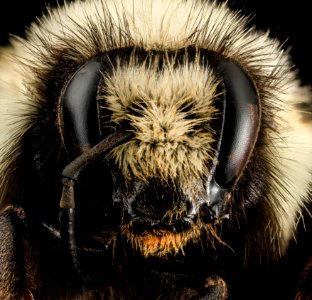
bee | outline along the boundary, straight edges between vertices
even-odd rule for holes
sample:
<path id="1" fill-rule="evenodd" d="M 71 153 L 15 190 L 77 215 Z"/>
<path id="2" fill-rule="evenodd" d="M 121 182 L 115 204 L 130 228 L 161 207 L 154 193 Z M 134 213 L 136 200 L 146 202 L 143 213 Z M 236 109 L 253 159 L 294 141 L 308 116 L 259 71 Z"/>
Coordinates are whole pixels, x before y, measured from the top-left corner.
<path id="1" fill-rule="evenodd" d="M 28 28 L 25 37 L 12 37 L 9 45 L 0 50 L 0 296 L 3 300 L 19 299 L 219 299 L 309 299 L 312 295 L 312 266 L 310 241 L 312 148 L 311 87 L 303 85 L 288 51 L 280 41 L 249 25 L 249 18 L 240 12 L 231 10 L 226 2 L 191 0 L 76 0 L 51 9 Z"/>

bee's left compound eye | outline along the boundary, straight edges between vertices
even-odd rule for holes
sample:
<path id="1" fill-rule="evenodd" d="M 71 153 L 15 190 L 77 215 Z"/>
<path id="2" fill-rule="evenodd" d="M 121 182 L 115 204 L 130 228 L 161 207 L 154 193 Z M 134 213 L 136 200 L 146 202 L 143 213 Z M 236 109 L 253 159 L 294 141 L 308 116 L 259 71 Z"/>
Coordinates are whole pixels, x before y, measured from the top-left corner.
<path id="1" fill-rule="evenodd" d="M 221 134 L 216 158 L 208 182 L 208 204 L 213 210 L 217 217 L 222 213 L 224 202 L 227 194 L 230 192 L 237 182 L 249 160 L 257 140 L 258 132 L 260 124 L 260 105 L 257 93 L 251 81 L 240 67 L 230 60 L 220 60 L 219 69 L 224 81 L 224 114 Z"/>

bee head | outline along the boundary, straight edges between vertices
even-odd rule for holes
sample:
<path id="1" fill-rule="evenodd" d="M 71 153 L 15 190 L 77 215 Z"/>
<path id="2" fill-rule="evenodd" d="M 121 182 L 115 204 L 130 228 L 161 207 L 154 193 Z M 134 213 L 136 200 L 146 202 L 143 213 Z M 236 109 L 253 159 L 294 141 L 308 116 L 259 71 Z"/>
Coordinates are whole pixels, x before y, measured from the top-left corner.
<path id="1" fill-rule="evenodd" d="M 191 239 L 198 238 L 202 230 L 225 217 L 231 193 L 249 160 L 257 139 L 260 120 L 260 110 L 256 91 L 251 81 L 238 64 L 208 51 L 200 51 L 191 47 L 178 51 L 147 51 L 136 49 L 123 49 L 122 53 L 113 52 L 85 64 L 73 75 L 63 91 L 59 107 L 59 116 L 61 132 L 68 153 L 73 156 L 86 155 L 99 143 L 118 132 L 129 134 L 129 139 L 106 151 L 103 159 L 109 162 L 114 186 L 112 196 L 113 204 L 122 207 L 124 217 L 120 224 L 122 232 L 133 244 L 147 255 L 162 254 L 179 250 Z"/>

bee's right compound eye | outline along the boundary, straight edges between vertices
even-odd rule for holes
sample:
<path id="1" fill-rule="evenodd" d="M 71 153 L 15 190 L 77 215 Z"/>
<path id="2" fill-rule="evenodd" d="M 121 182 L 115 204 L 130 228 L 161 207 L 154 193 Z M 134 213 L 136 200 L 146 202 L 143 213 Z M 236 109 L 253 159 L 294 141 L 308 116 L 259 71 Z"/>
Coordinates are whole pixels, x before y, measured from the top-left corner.
<path id="1" fill-rule="evenodd" d="M 102 66 L 102 62 L 93 60 L 86 63 L 74 74 L 65 87 L 61 98 L 60 109 L 60 121 L 63 132 L 62 133 L 67 152 L 68 152 L 75 157 L 100 141 L 99 110 L 99 104 L 96 100 L 98 87 L 100 80 L 100 73 Z"/>

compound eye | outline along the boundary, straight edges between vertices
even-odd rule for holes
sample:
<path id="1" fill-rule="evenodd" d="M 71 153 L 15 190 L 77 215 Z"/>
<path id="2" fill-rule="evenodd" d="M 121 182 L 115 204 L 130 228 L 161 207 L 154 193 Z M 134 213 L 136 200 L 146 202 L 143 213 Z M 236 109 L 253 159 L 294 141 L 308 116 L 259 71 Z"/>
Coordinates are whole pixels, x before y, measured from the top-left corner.
<path id="1" fill-rule="evenodd" d="M 60 118 L 63 138 L 66 149 L 70 156 L 74 158 L 100 141 L 99 109 L 99 105 L 96 100 L 98 87 L 101 75 L 102 63 L 98 61 L 89 61 L 79 68 L 69 81 L 62 94 L 60 108 L 61 114 Z"/>
<path id="2" fill-rule="evenodd" d="M 242 174 L 250 158 L 257 140 L 261 117 L 259 98 L 252 82 L 245 72 L 235 63 L 229 60 L 221 60 L 219 66 L 220 73 L 223 79 L 225 92 L 224 101 L 224 114 L 220 140 L 216 157 L 208 182 L 208 188 L 209 206 L 214 206 L 214 210 L 217 215 L 221 213 L 225 198 L 227 193 L 231 191 Z"/>

